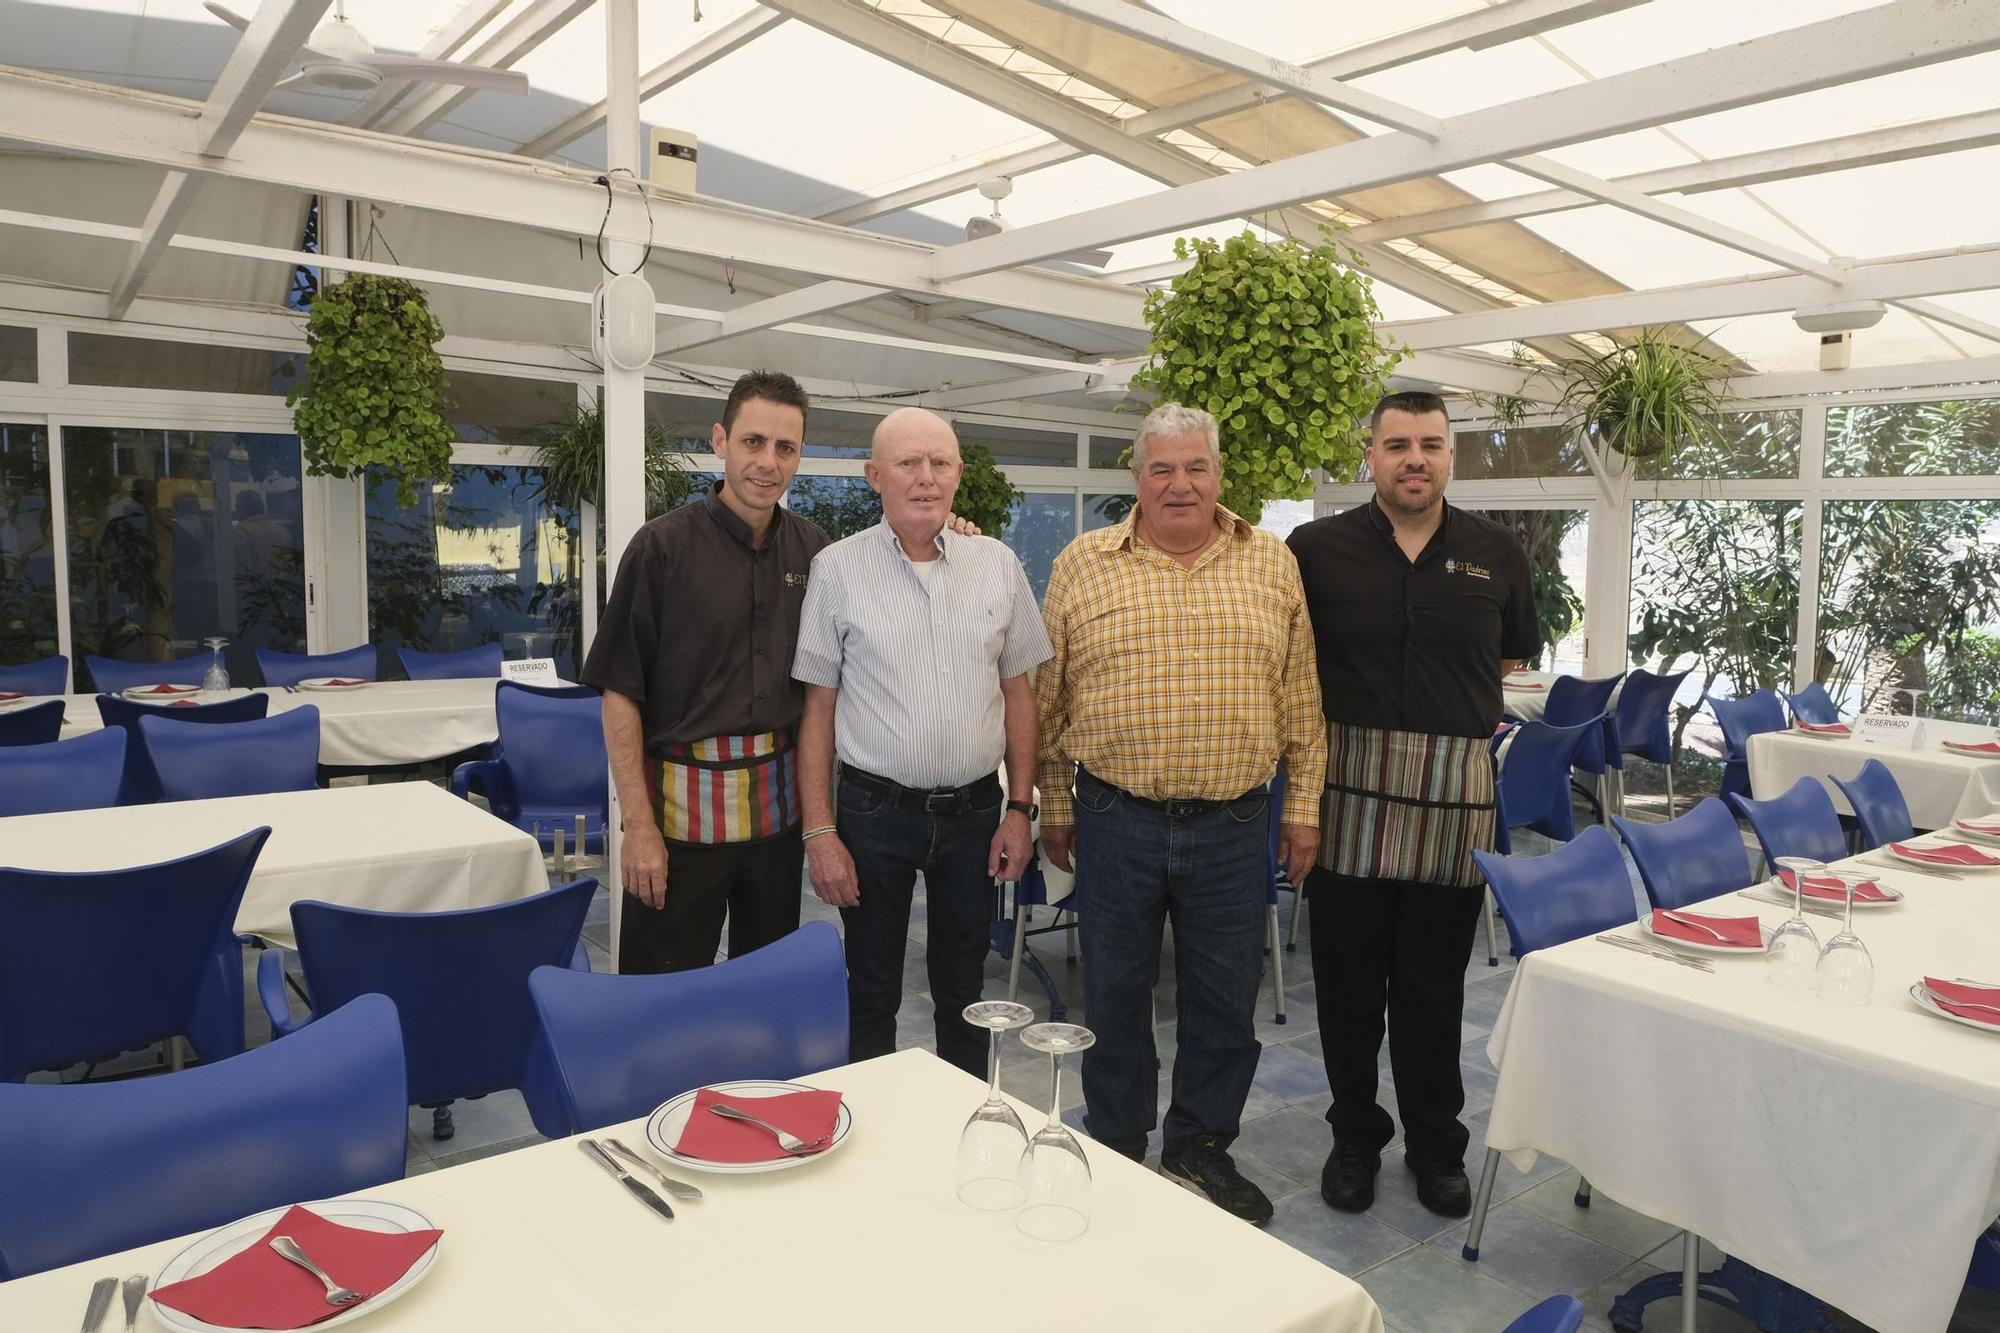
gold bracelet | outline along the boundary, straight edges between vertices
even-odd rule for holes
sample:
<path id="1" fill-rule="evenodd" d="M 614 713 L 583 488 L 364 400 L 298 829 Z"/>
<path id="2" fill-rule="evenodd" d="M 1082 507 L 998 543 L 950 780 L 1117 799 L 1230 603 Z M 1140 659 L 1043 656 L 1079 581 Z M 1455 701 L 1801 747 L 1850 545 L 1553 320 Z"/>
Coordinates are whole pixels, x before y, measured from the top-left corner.
<path id="1" fill-rule="evenodd" d="M 837 832 L 837 826 L 833 824 L 825 824 L 805 830 L 802 834 L 802 841 L 823 834 Z"/>

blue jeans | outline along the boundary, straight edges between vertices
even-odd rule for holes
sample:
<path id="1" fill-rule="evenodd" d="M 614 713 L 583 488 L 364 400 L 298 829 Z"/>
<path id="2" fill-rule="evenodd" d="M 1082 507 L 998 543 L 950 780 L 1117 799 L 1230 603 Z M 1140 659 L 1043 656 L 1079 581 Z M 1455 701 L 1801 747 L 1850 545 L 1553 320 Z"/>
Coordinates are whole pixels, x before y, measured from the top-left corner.
<path id="1" fill-rule="evenodd" d="M 921 871 L 926 883 L 928 979 L 934 1005 L 937 1055 L 983 1080 L 987 1077 L 988 1037 L 965 1022 L 961 1010 L 981 998 L 995 904 L 993 881 L 987 872 L 990 844 L 1000 820 L 1004 795 L 997 782 L 962 811 L 934 814 L 844 779 L 837 786 L 837 832 L 856 864 L 860 905 L 841 909 L 848 976 L 850 1059 L 857 1061 L 894 1052 L 915 875 Z"/>
<path id="2" fill-rule="evenodd" d="M 1163 923 L 1172 920 L 1176 954 L 1177 1055 L 1163 1137 L 1166 1150 L 1188 1146 L 1200 1136 L 1233 1142 L 1260 1056 L 1253 1015 L 1263 966 L 1269 865 L 1269 796 L 1260 789 L 1220 805 L 1148 806 L 1079 769 L 1076 787 L 1077 905 L 1086 1020 L 1097 1038 L 1082 1060 L 1087 1129 L 1099 1141 L 1131 1156 L 1142 1156 L 1157 1114 L 1160 1063 L 1153 1038 L 1152 997 L 1159 976 Z"/>

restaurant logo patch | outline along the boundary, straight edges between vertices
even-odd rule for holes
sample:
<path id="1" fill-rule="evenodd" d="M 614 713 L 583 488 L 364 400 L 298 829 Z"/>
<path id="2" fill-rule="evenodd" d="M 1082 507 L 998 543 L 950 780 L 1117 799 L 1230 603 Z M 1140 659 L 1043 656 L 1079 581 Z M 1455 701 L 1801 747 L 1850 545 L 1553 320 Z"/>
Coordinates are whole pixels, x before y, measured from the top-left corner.
<path id="1" fill-rule="evenodd" d="M 795 588 L 807 586 L 808 575 L 803 573 L 785 573 L 784 578 L 786 586 Z"/>
<path id="2" fill-rule="evenodd" d="M 1449 574 L 1455 573 L 1486 580 L 1490 580 L 1492 576 L 1489 569 L 1469 562 L 1448 558 L 1445 564 L 1445 571 Z"/>

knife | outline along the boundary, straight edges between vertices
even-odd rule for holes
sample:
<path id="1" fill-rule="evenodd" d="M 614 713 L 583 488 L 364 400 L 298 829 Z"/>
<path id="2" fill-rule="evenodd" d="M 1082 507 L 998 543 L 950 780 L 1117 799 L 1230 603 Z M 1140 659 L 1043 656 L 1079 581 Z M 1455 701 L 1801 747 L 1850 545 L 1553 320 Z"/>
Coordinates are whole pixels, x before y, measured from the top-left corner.
<path id="1" fill-rule="evenodd" d="M 108 1277 L 97 1280 L 93 1286 L 80 1333 L 98 1333 L 108 1312 L 119 1285 L 117 1278 Z"/>
<path id="2" fill-rule="evenodd" d="M 697 1188 L 668 1176 L 656 1166 L 615 1138 L 608 1138 L 600 1142 L 602 1146 L 618 1157 L 646 1172 L 676 1198 L 689 1201 L 700 1201 L 703 1197 L 702 1192 Z"/>
<path id="3" fill-rule="evenodd" d="M 139 1311 L 147 1291 L 148 1277 L 144 1274 L 136 1274 L 126 1277 L 123 1286 L 123 1301 L 126 1333 L 133 1333 Z"/>
<path id="4" fill-rule="evenodd" d="M 602 1166 L 619 1180 L 630 1193 L 666 1220 L 672 1221 L 675 1216 L 670 1205 L 619 1165 L 594 1140 L 583 1138 L 578 1140 L 579 1149 L 588 1157 Z"/>

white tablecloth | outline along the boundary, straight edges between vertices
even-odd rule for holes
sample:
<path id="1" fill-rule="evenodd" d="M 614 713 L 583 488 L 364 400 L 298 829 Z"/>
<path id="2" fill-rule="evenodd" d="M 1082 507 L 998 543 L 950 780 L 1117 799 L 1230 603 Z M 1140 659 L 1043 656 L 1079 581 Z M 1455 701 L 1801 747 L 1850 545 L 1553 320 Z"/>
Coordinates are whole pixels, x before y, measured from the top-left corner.
<path id="1" fill-rule="evenodd" d="M 659 1220 L 567 1141 L 531 1147 L 364 1192 L 422 1210 L 444 1231 L 440 1258 L 428 1278 L 366 1321 L 370 1333 L 550 1333 L 587 1330 L 982 1330 L 1100 1333 L 1114 1329 L 1312 1330 L 1316 1333 L 1380 1333 L 1381 1314 L 1358 1284 L 1087 1139 L 1095 1218 L 1085 1237 L 1062 1245 L 1032 1241 L 1015 1232 L 1010 1215 L 972 1212 L 953 1198 L 954 1154 L 960 1127 L 983 1093 L 978 1081 L 914 1049 L 806 1079 L 842 1090 L 855 1115 L 851 1140 L 821 1161 L 773 1175 L 694 1176 L 706 1198 L 675 1205 L 676 1221 Z M 184 1244 L 170 1241 L 0 1285 L 0 1327 L 24 1330 L 75 1327 L 96 1276 L 156 1270 Z M 605 1131 L 636 1147 L 644 1144 L 643 1121 Z"/>
<path id="2" fill-rule="evenodd" d="M 1751 736 L 1747 753 L 1749 776 L 1754 797 L 1766 800 L 1781 794 L 1806 775 L 1822 781 L 1839 812 L 1852 813 L 1849 804 L 1828 777 L 1852 778 L 1869 758 L 1878 758 L 1888 767 L 1902 789 L 1916 828 L 1945 828 L 1954 817 L 1985 814 L 2000 809 L 2000 760 L 1956 754 L 1941 747 L 1941 740 L 1979 742 L 1997 739 L 1994 727 L 1939 720 L 1927 720 L 1922 747 L 1905 753 L 1841 739 L 1828 739 L 1793 730 Z"/>
<path id="3" fill-rule="evenodd" d="M 1909 984 L 1927 975 L 1995 977 L 2000 966 L 2000 871 L 1958 880 L 1869 868 L 1910 897 L 1902 906 L 1855 912 L 1856 930 L 1874 957 L 1872 1005 L 1852 1009 L 1766 983 L 1763 958 L 1717 958 L 1712 976 L 1584 940 L 1532 954 L 1521 963 L 1488 1048 L 1501 1073 L 1487 1140 L 1525 1170 L 1539 1150 L 1572 1163 L 1599 1192 L 1647 1215 L 1698 1233 L 1725 1251 L 1831 1302 L 1875 1328 L 1911 1333 L 1947 1328 L 1976 1236 L 2000 1211 L 2000 1037 L 1931 1017 L 1907 998 Z M 1731 894 L 1710 905 L 1717 914 L 1754 914 L 1773 925 L 1789 912 Z M 1807 916 L 1823 944 L 1839 921 Z"/>
<path id="4" fill-rule="evenodd" d="M 106 869 L 166 860 L 219 844 L 261 825 L 272 829 L 242 900 L 235 929 L 293 948 L 289 904 L 303 898 L 398 912 L 460 909 L 512 900 L 549 887 L 542 856 L 534 837 L 429 783 L 408 782 L 0 818 L 0 860 L 13 867 L 68 871 Z"/>
<path id="5" fill-rule="evenodd" d="M 1539 720 L 1545 712 L 1548 690 L 1558 677 L 1557 673 L 1535 672 L 1522 672 L 1503 677 L 1503 705 L 1506 713 L 1524 721 Z M 1539 685 L 1540 689 L 1522 689 L 1523 685 Z"/>
<path id="6" fill-rule="evenodd" d="M 383 681 L 341 692 L 268 689 L 271 716 L 307 704 L 319 707 L 321 719 L 321 763 L 332 766 L 395 766 L 445 757 L 497 739 L 494 678 L 423 681 Z M 63 736 L 68 737 L 101 728 L 95 695 L 68 695 Z M 249 694 L 249 690 L 235 689 L 230 696 Z"/>

